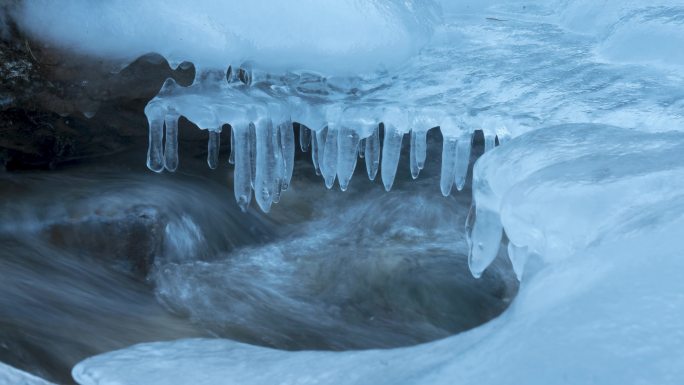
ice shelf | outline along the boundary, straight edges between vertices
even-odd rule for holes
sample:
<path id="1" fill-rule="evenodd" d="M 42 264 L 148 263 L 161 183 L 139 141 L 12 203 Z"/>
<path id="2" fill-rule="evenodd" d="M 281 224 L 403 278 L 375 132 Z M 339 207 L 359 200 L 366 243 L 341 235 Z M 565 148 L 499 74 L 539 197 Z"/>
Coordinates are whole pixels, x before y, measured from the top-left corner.
<path id="1" fill-rule="evenodd" d="M 174 171 L 178 166 L 177 126 L 179 117 L 183 116 L 200 128 L 208 131 L 208 166 L 216 169 L 219 157 L 219 134 L 226 124 L 231 128 L 231 153 L 229 159 L 234 166 L 235 199 L 243 210 L 247 208 L 253 195 L 261 210 L 268 212 L 272 204 L 278 201 L 281 193 L 288 189 L 294 166 L 295 144 L 294 121 L 300 125 L 299 146 L 302 150 L 311 149 L 313 163 L 328 188 L 332 188 L 336 180 L 343 191 L 347 189 L 359 158 L 364 158 L 369 178 L 373 180 L 379 170 L 385 190 L 390 191 L 394 181 L 405 135 L 410 145 L 411 172 L 415 179 L 424 166 L 426 158 L 426 134 L 428 130 L 439 127 L 444 138 L 441 185 L 443 195 L 448 196 L 452 186 L 459 190 L 463 188 L 468 170 L 473 132 L 481 127 L 473 126 L 434 107 L 360 104 L 341 100 L 315 98 L 310 95 L 338 92 L 341 87 L 354 87 L 353 81 L 348 79 L 332 87 L 327 79 L 311 73 L 289 73 L 276 77 L 246 66 L 224 71 L 199 69 L 192 85 L 183 88 L 170 78 L 165 82 L 158 95 L 149 102 L 145 109 L 149 124 L 148 167 L 155 172 Z M 502 140 L 508 133 L 506 125 L 493 123 L 486 131 L 487 150 L 492 148 L 497 134 Z"/>

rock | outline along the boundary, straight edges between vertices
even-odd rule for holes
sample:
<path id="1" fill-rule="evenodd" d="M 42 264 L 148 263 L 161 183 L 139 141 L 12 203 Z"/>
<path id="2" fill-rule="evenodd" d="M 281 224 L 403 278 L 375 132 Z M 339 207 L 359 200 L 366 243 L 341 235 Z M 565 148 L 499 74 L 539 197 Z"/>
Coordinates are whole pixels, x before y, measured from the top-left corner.
<path id="1" fill-rule="evenodd" d="M 0 25 L 5 26 L 0 32 L 0 165 L 7 170 L 38 169 L 50 169 L 61 163 L 108 155 L 135 147 L 146 148 L 147 122 L 143 112 L 145 104 L 155 95 L 166 78 L 172 77 L 182 84 L 190 84 L 194 75 L 194 68 L 172 71 L 167 62 L 157 55 L 148 55 L 121 69 L 100 60 L 60 51 L 38 43 L 23 35 L 7 17 L 0 5 Z"/>
<path id="2" fill-rule="evenodd" d="M 155 257 L 160 253 L 163 245 L 166 222 L 165 216 L 155 207 L 136 205 L 121 212 L 95 212 L 80 218 L 74 218 L 61 222 L 53 224 L 43 230 L 44 237 L 56 246 L 82 254 L 86 254 L 97 258 L 101 258 L 107 263 L 125 272 L 132 273 L 142 279 L 146 277 Z"/>

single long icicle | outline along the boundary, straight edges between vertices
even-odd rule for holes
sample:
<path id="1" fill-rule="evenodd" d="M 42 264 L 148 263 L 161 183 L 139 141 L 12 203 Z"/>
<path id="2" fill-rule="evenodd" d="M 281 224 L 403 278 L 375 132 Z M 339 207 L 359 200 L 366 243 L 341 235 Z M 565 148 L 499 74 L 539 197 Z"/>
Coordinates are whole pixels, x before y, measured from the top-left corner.
<path id="1" fill-rule="evenodd" d="M 427 131 L 422 130 L 418 130 L 416 133 L 416 139 L 415 143 L 416 145 L 415 156 L 417 165 L 420 170 L 424 169 L 426 159 L 427 155 Z"/>
<path id="2" fill-rule="evenodd" d="M 285 172 L 285 161 L 282 153 L 283 149 L 283 144 L 281 128 L 282 124 L 279 124 L 274 127 L 275 143 L 274 141 L 275 151 L 273 155 L 275 158 L 275 174 L 273 184 L 273 194 L 272 203 L 277 203 L 279 202 L 284 183 L 283 179 Z"/>
<path id="3" fill-rule="evenodd" d="M 248 144 L 250 164 L 251 173 L 250 174 L 250 184 L 253 190 L 256 190 L 256 185 L 255 181 L 256 175 L 257 150 L 256 127 L 253 122 L 248 125 Z"/>
<path id="4" fill-rule="evenodd" d="M 372 134 L 365 141 L 365 160 L 367 172 L 370 180 L 374 180 L 376 177 L 380 162 L 380 148 L 379 129 L 379 125 L 375 127 L 375 128 Z"/>
<path id="5" fill-rule="evenodd" d="M 216 169 L 218 163 L 220 143 L 220 131 L 209 130 L 208 150 L 207 161 L 209 168 Z"/>
<path id="6" fill-rule="evenodd" d="M 455 168 L 454 181 L 458 191 L 462 190 L 466 182 L 467 175 L 472 145 L 472 133 L 469 132 L 465 133 L 459 138 L 457 146 L 457 151 Z"/>
<path id="7" fill-rule="evenodd" d="M 235 130 L 231 125 L 231 138 L 230 147 L 229 164 L 235 164 L 235 149 L 236 141 L 235 134 Z"/>
<path id="8" fill-rule="evenodd" d="M 415 179 L 418 177 L 420 170 L 417 164 L 416 153 L 415 155 L 416 149 L 416 134 L 414 129 L 410 133 L 410 147 L 409 162 L 411 174 L 413 179 Z"/>
<path id="9" fill-rule="evenodd" d="M 325 184 L 328 189 L 332 188 L 336 177 L 337 169 L 338 147 L 337 143 L 338 141 L 338 128 L 333 124 L 329 124 L 327 130 L 323 158 L 321 165 L 321 171 L 325 181 Z"/>
<path id="10" fill-rule="evenodd" d="M 250 130 L 250 124 L 246 123 L 245 124 L 232 126 L 232 130 L 234 134 L 235 144 L 235 163 L 233 183 L 234 183 L 234 193 L 237 203 L 243 212 L 246 211 L 250 203 L 252 194 L 251 181 L 250 144 L 249 134 Z"/>
<path id="11" fill-rule="evenodd" d="M 315 140 L 316 144 L 316 148 L 315 155 L 312 150 L 312 156 L 316 155 L 314 161 L 314 166 L 316 170 L 317 175 L 323 175 L 323 168 L 325 167 L 323 163 L 324 158 L 325 146 L 327 138 L 328 129 L 327 124 L 322 130 L 314 132 Z"/>
<path id="12" fill-rule="evenodd" d="M 321 151 L 324 149 L 319 145 L 318 138 L 318 133 L 314 131 L 311 136 L 311 153 L 312 161 L 316 175 L 319 176 L 321 175 L 319 160 L 319 151 Z"/>
<path id="13" fill-rule="evenodd" d="M 164 117 L 158 109 L 153 113 L 148 113 L 149 125 L 149 138 L 147 158 L 147 167 L 154 172 L 161 172 L 164 168 L 163 143 Z"/>
<path id="14" fill-rule="evenodd" d="M 452 187 L 454 183 L 455 173 L 456 159 L 458 139 L 454 137 L 444 136 L 443 141 L 442 158 L 440 182 L 440 187 L 442 195 L 446 197 L 450 194 Z"/>
<path id="15" fill-rule="evenodd" d="M 420 172 L 424 167 L 426 156 L 426 131 L 418 130 L 411 130 L 410 155 L 410 167 L 413 180 L 417 178 Z"/>
<path id="16" fill-rule="evenodd" d="M 339 128 L 337 143 L 338 147 L 337 162 L 337 172 L 338 182 L 342 191 L 346 191 L 355 169 L 358 157 L 359 136 L 353 129 L 343 126 Z"/>
<path id="17" fill-rule="evenodd" d="M 283 123 L 279 126 L 281 142 L 281 150 L 284 166 L 284 172 L 282 176 L 282 189 L 286 191 L 289 187 L 293 173 L 294 168 L 295 148 L 295 140 L 292 122 L 288 121 Z"/>
<path id="18" fill-rule="evenodd" d="M 277 175 L 276 140 L 276 133 L 270 118 L 262 118 L 255 122 L 256 136 L 256 159 L 255 196 L 257 203 L 263 212 L 269 213 L 275 192 Z"/>
<path id="19" fill-rule="evenodd" d="M 179 116 L 175 114 L 167 114 L 165 118 L 165 137 L 164 160 L 164 166 L 167 170 L 172 172 L 176 170 L 179 162 L 178 153 L 178 120 Z"/>
<path id="20" fill-rule="evenodd" d="M 381 172 L 381 177 L 386 191 L 390 191 L 392 187 L 395 177 L 401 152 L 401 147 L 403 135 L 394 125 L 385 123 L 385 133 L 382 151 Z"/>
<path id="21" fill-rule="evenodd" d="M 299 140 L 300 148 L 302 152 L 307 152 L 309 149 L 312 139 L 312 137 L 311 130 L 301 123 L 299 126 Z"/>

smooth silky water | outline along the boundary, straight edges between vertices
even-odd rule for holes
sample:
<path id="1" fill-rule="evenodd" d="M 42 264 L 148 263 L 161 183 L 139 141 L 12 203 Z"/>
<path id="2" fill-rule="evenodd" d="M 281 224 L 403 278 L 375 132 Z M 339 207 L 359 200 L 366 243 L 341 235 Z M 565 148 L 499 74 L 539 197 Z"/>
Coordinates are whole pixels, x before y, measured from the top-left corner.
<path id="1" fill-rule="evenodd" d="M 199 160 L 183 158 L 184 168 L 175 174 L 151 174 L 142 169 L 135 154 L 87 165 L 73 165 L 59 171 L 2 175 L 0 275 L 0 318 L 2 322 L 0 360 L 59 383 L 71 383 L 70 369 L 78 360 L 140 342 L 194 337 L 220 337 L 279 349 L 347 350 L 406 346 L 438 339 L 478 326 L 502 313 L 517 292 L 517 281 L 506 259 L 501 258 L 477 280 L 468 271 L 464 226 L 470 203 L 469 184 L 464 191 L 444 199 L 438 190 L 441 138 L 437 130 L 430 131 L 428 162 L 420 179 L 413 181 L 408 170 L 408 145 L 404 149 L 395 187 L 387 194 L 378 178 L 374 183 L 359 175 L 345 192 L 326 190 L 304 153 L 299 153 L 291 190 L 267 216 L 253 206 L 244 214 L 232 199 L 232 185 L 225 183 L 226 158 L 217 171 L 206 170 Z M 473 158 L 482 152 L 479 136 Z"/>

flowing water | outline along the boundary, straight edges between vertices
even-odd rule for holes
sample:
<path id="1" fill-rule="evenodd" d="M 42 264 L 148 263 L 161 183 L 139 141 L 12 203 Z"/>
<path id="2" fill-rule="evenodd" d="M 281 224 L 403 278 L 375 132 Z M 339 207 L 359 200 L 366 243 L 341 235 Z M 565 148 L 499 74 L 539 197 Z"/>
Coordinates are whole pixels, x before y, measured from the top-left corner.
<path id="1" fill-rule="evenodd" d="M 468 191 L 445 199 L 434 189 L 440 163 L 434 158 L 417 182 L 402 173 L 393 192 L 386 193 L 380 184 L 363 180 L 362 169 L 347 193 L 325 190 L 308 162 L 299 160 L 291 189 L 268 217 L 254 208 L 243 214 L 230 197 L 232 190 L 222 176 L 226 169 L 209 174 L 201 167 L 187 174 L 156 175 L 114 160 L 102 165 L 77 165 L 51 173 L 2 174 L 0 220 L 0 360 L 61 383 L 70 382 L 69 370 L 73 364 L 86 357 L 139 342 L 201 336 L 214 336 L 288 350 L 312 349 L 339 350 L 405 346 L 441 338 L 476 326 L 502 313 L 518 289 L 509 265 L 502 260 L 480 280 L 473 279 L 468 271 L 463 226 L 470 202 Z"/>

